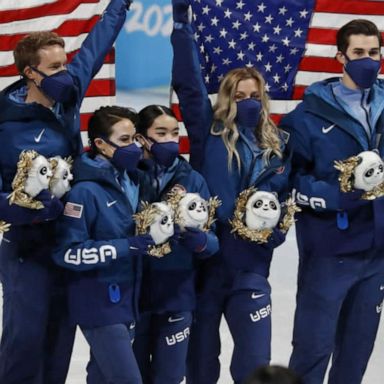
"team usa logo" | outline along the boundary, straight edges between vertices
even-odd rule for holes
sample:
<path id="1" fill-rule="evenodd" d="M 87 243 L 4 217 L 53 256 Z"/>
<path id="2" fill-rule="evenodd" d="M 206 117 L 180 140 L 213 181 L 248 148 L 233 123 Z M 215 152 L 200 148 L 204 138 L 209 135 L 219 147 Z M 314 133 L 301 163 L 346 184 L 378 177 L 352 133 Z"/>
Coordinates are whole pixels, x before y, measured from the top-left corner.
<path id="1" fill-rule="evenodd" d="M 268 305 L 258 310 L 253 313 L 250 313 L 250 315 L 251 321 L 256 322 L 257 322 L 271 315 L 272 310 L 270 304 L 268 304 Z"/>
<path id="2" fill-rule="evenodd" d="M 190 332 L 190 328 L 188 327 L 181 331 L 168 337 L 167 335 L 165 338 L 167 345 L 170 346 L 177 344 L 175 343 L 180 343 L 184 341 L 189 338 Z"/>
<path id="3" fill-rule="evenodd" d="M 111 245 L 104 245 L 97 248 L 95 247 L 90 248 L 68 249 L 64 256 L 64 262 L 68 264 L 78 265 L 82 264 L 95 265 L 93 264 L 103 263 L 107 262 L 107 259 L 117 259 L 117 252 L 115 247 Z"/>

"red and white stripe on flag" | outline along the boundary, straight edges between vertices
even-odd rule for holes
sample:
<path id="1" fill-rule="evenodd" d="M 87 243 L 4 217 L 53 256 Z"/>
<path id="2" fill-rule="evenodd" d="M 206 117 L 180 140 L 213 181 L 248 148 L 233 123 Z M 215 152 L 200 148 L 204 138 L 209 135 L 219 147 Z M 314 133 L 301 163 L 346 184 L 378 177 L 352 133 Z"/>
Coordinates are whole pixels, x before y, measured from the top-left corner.
<path id="1" fill-rule="evenodd" d="M 79 48 L 89 32 L 97 21 L 108 4 L 110 0 L 24 0 L 20 1 L 10 0 L 1 0 L 0 15 L 0 90 L 20 78 L 14 64 L 13 51 L 18 40 L 30 32 L 42 30 L 50 30 L 58 33 L 65 41 L 69 61 Z M 93 111 L 103 105 L 114 104 L 116 91 L 115 82 L 115 64 L 114 49 L 104 59 L 104 64 L 89 86 L 81 108 L 81 131 L 86 131 L 88 119 Z M 82 132 L 83 143 L 87 145 L 87 132 Z"/>
<path id="2" fill-rule="evenodd" d="M 271 111 L 273 120 L 278 123 L 283 115 L 293 110 L 300 101 L 307 86 L 317 81 L 336 76 L 341 76 L 342 68 L 335 58 L 337 52 L 336 43 L 336 34 L 338 29 L 349 21 L 359 18 L 367 19 L 375 23 L 383 35 L 384 27 L 384 0 L 345 0 L 341 1 L 329 0 L 316 0 L 314 8 L 312 13 L 303 57 L 301 59 L 295 79 L 292 98 L 288 100 L 271 100 Z M 262 23 L 268 15 L 267 11 L 269 3 L 265 0 L 255 1 L 255 11 L 252 16 L 252 24 Z M 182 119 L 176 94 L 172 92 L 171 98 L 172 108 L 182 122 Z M 241 11 L 242 0 L 232 2 L 233 9 L 228 9 L 238 15 Z M 216 7 L 212 1 L 200 0 L 199 2 L 206 3 L 211 8 Z M 273 82 L 274 73 L 270 73 L 270 79 L 267 74 L 265 78 L 266 82 Z M 292 0 L 281 1 L 281 7 L 288 7 Z M 265 8 L 265 12 L 257 12 L 261 8 Z M 217 95 L 211 95 L 212 103 Z M 199 25 L 199 20 L 194 20 L 195 25 Z M 242 41 L 237 41 L 238 47 Z M 188 148 L 187 143 L 184 148 Z M 255 48 L 255 56 L 257 51 Z"/>

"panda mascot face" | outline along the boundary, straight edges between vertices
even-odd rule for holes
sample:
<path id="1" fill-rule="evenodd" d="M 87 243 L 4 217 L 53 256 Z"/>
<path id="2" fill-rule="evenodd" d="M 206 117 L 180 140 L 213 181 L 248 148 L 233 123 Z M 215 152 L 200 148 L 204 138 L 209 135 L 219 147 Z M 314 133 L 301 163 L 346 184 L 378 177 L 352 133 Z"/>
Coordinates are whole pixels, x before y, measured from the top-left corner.
<path id="1" fill-rule="evenodd" d="M 57 163 L 56 167 L 54 168 L 53 175 L 50 181 L 50 190 L 52 194 L 58 198 L 61 198 L 64 194 L 70 190 L 70 181 L 73 180 L 73 176 L 71 172 L 71 165 L 66 161 L 59 156 L 54 157 L 50 160 L 55 160 Z"/>
<path id="2" fill-rule="evenodd" d="M 173 213 L 170 206 L 162 202 L 152 203 L 157 209 L 159 211 L 156 215 L 154 220 L 150 226 L 149 234 L 151 235 L 156 245 L 162 244 L 166 242 L 174 233 Z"/>
<path id="3" fill-rule="evenodd" d="M 32 161 L 32 165 L 28 173 L 24 186 L 24 191 L 32 198 L 39 194 L 43 189 L 48 189 L 49 185 L 50 178 L 52 177 L 52 170 L 49 162 L 43 155 L 39 155 Z"/>
<path id="4" fill-rule="evenodd" d="M 383 161 L 377 153 L 372 151 L 364 151 L 357 156 L 362 160 L 356 167 L 354 171 L 354 188 L 359 189 L 366 191 L 370 191 L 377 186 L 384 182 L 384 165 Z"/>
<path id="5" fill-rule="evenodd" d="M 276 197 L 273 193 L 262 191 L 255 191 L 249 198 L 246 204 L 245 223 L 247 227 L 253 230 L 269 229 L 274 228 L 277 224 L 279 220 L 281 212 L 280 204 Z"/>
<path id="6" fill-rule="evenodd" d="M 208 220 L 208 209 L 207 202 L 196 193 L 188 193 L 179 201 L 178 208 L 178 215 L 180 219 L 180 226 L 183 231 L 185 227 L 197 228 L 201 230 L 203 229 Z"/>

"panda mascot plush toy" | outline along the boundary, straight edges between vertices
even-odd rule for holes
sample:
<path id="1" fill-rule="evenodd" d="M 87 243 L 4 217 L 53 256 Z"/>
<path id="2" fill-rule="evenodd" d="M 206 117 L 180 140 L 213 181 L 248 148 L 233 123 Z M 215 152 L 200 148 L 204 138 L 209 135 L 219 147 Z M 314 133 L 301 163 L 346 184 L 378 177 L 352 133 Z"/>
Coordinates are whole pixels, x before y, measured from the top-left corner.
<path id="1" fill-rule="evenodd" d="M 270 192 L 262 191 L 255 191 L 248 199 L 246 205 L 245 219 L 245 223 L 247 227 L 253 230 L 271 229 L 277 226 L 280 218 L 281 213 L 281 209 L 280 204 L 275 194 Z"/>
<path id="2" fill-rule="evenodd" d="M 50 180 L 49 185 L 50 192 L 55 196 L 60 199 L 63 195 L 71 189 L 70 183 L 73 179 L 73 174 L 71 173 L 72 163 L 72 158 L 64 159 L 59 156 L 54 157 L 49 159 L 51 165 L 53 170 L 53 174 Z"/>
<path id="3" fill-rule="evenodd" d="M 335 161 L 335 168 L 340 171 L 339 178 L 341 192 L 349 192 L 355 189 L 363 190 L 364 192 L 360 198 L 367 200 L 371 200 L 384 195 L 384 163 L 376 151 L 364 151 L 343 161 Z"/>
<path id="4" fill-rule="evenodd" d="M 49 187 L 50 180 L 53 174 L 50 162 L 43 156 L 32 150 L 21 152 L 17 166 L 17 171 L 12 184 L 13 191 L 9 197 L 10 204 L 15 204 L 32 209 L 41 209 L 45 206 L 39 201 L 34 199 L 42 190 L 50 188 Z"/>
<path id="5" fill-rule="evenodd" d="M 36 196 L 44 189 L 48 189 L 50 180 L 53 174 L 50 163 L 44 156 L 40 155 L 33 159 L 30 169 L 28 171 L 28 175 L 25 181 L 24 187 L 24 191 L 32 198 Z"/>
<path id="6" fill-rule="evenodd" d="M 136 233 L 140 235 L 146 234 L 150 234 L 154 241 L 155 245 L 149 247 L 148 254 L 157 257 L 162 257 L 171 252 L 171 247 L 168 239 L 174 235 L 174 213 L 171 205 L 166 202 L 156 202 L 154 203 L 142 202 L 140 211 L 133 215 L 136 225 Z"/>
<path id="7" fill-rule="evenodd" d="M 237 198 L 235 204 L 235 208 L 233 218 L 229 221 L 232 228 L 231 232 L 239 236 L 245 240 L 262 244 L 268 242 L 274 230 L 278 230 L 285 234 L 295 221 L 294 217 L 295 213 L 301 210 L 296 204 L 293 198 L 289 197 L 286 201 L 281 204 L 278 199 L 277 194 L 268 191 L 258 190 L 253 186 L 241 192 Z"/>
<path id="8" fill-rule="evenodd" d="M 174 233 L 174 229 L 173 214 L 171 207 L 167 204 L 163 202 L 157 202 L 152 204 L 156 210 L 153 220 L 149 227 L 149 233 L 152 237 L 156 245 L 164 244 Z"/>
<path id="9" fill-rule="evenodd" d="M 357 157 L 361 160 L 354 170 L 354 181 L 353 185 L 355 189 L 359 189 L 363 190 L 367 192 L 372 190 L 384 182 L 384 162 L 376 152 L 372 151 L 363 151 Z"/>
<path id="10" fill-rule="evenodd" d="M 181 230 L 184 231 L 186 227 L 190 227 L 199 229 L 203 231 L 209 219 L 208 206 L 207 201 L 202 198 L 198 193 L 186 193 L 179 201 L 177 209 L 177 220 Z"/>

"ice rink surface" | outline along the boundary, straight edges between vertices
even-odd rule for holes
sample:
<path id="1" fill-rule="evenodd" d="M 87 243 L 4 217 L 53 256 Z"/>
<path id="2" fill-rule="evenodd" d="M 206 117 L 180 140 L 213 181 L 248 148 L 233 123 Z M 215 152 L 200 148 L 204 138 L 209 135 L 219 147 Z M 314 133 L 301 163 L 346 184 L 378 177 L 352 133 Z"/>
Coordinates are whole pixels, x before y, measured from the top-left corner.
<path id="1" fill-rule="evenodd" d="M 290 229 L 286 242 L 275 251 L 271 268 L 270 283 L 272 287 L 272 301 L 273 305 L 272 316 L 272 363 L 286 365 L 291 352 L 291 336 L 295 304 L 296 282 L 297 262 L 298 258 L 294 230 Z M 118 92 L 117 104 L 132 107 L 138 110 L 144 106 L 152 103 L 168 105 L 169 101 L 167 89 L 161 88 L 157 89 L 143 90 L 128 93 Z M 384 322 L 381 321 L 375 347 L 368 366 L 363 383 L 368 384 L 384 384 Z M 73 353 L 67 384 L 85 384 L 85 367 L 88 360 L 89 350 L 87 345 L 80 332 L 78 332 Z M 219 384 L 228 384 L 232 382 L 229 373 L 229 366 L 232 349 L 232 340 L 224 320 L 221 327 L 222 343 L 222 351 L 221 358 L 222 366 Z"/>

